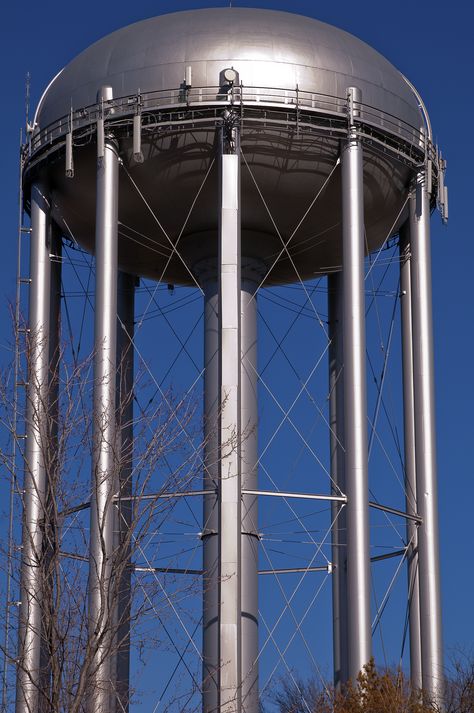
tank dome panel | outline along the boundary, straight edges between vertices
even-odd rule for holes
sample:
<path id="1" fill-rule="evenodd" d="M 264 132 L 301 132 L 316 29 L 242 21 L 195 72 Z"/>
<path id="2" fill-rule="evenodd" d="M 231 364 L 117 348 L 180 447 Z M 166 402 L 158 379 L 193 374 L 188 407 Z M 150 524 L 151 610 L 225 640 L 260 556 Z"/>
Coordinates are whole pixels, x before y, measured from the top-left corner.
<path id="1" fill-rule="evenodd" d="M 219 129 L 231 107 L 241 126 L 242 255 L 272 269 L 270 279 L 276 283 L 292 282 L 297 274 L 306 280 L 341 268 L 341 181 L 339 159 L 342 142 L 348 137 L 347 87 L 358 87 L 363 102 L 354 107 L 364 145 L 364 206 L 367 251 L 378 249 L 403 221 L 409 184 L 424 154 L 424 142 L 419 131 L 424 122 L 417 98 L 406 80 L 382 55 L 349 33 L 311 18 L 284 12 L 245 8 L 219 8 L 178 12 L 148 19 L 118 30 L 95 43 L 70 62 L 48 86 L 38 106 L 24 178 L 26 190 L 37 177 L 50 188 L 53 218 L 64 233 L 91 252 L 95 251 L 95 199 L 97 118 L 103 116 L 108 134 L 116 140 L 121 162 L 119 196 L 119 265 L 128 273 L 189 285 L 189 272 L 203 260 L 218 258 L 218 168 L 215 160 Z M 96 104 L 99 88 L 112 87 L 112 101 L 108 106 Z M 134 116 L 140 114 L 140 161 L 134 150 Z M 239 74 L 232 92 L 223 79 L 223 70 L 232 68 Z M 281 255 L 281 236 L 290 237 L 298 224 L 297 234 L 292 237 L 288 255 Z M 180 258 L 170 250 L 170 242 L 179 236 Z M 73 169 L 66 167 L 68 134 Z M 190 87 L 182 82 L 191 67 Z"/>
<path id="2" fill-rule="evenodd" d="M 162 90 L 178 87 L 183 80 L 186 66 L 192 66 L 192 82 L 194 86 L 216 86 L 222 69 L 231 65 L 237 70 L 244 86 L 294 90 L 297 85 L 301 91 L 344 97 L 347 86 L 357 85 L 362 91 L 364 103 L 382 110 L 417 128 L 423 123 L 416 99 L 400 73 L 381 55 L 359 39 L 344 31 L 311 18 L 284 12 L 245 8 L 219 8 L 178 12 L 151 18 L 118 30 L 95 43 L 70 62 L 47 89 L 38 108 L 36 120 L 41 129 L 68 113 L 71 107 L 78 108 L 95 104 L 98 87 L 110 84 L 116 97 Z"/>

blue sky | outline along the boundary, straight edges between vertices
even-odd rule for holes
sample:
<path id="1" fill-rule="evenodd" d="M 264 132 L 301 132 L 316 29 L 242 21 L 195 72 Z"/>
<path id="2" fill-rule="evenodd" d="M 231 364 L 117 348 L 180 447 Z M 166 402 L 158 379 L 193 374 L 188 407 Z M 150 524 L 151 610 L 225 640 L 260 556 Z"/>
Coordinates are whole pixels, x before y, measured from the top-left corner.
<path id="1" fill-rule="evenodd" d="M 341 1 L 337 3 L 279 0 L 246 2 L 234 0 L 232 5 L 286 10 L 311 16 L 342 28 L 361 38 L 384 55 L 414 83 L 427 105 L 435 137 L 448 161 L 448 182 L 450 193 L 450 218 L 448 227 L 442 227 L 438 213 L 432 218 L 432 234 L 436 380 L 443 612 L 446 650 L 474 646 L 474 625 L 472 615 L 473 570 L 472 566 L 474 481 L 472 458 L 474 388 L 472 310 L 472 268 L 474 256 L 471 222 L 472 198 L 469 178 L 473 153 L 469 140 L 471 119 L 474 109 L 471 72 L 473 64 L 472 31 L 474 12 L 471 4 L 456 0 L 450 3 L 401 0 L 397 3 Z M 7 304 L 14 296 L 17 211 L 18 137 L 24 116 L 23 103 L 25 74 L 31 72 L 31 102 L 33 107 L 45 86 L 61 67 L 95 40 L 120 27 L 150 16 L 183 9 L 227 6 L 228 2 L 199 0 L 99 3 L 84 0 L 81 4 L 66 4 L 53 0 L 40 3 L 10 3 L 3 9 L 0 51 L 4 68 L 2 105 L 3 167 L 1 192 L 4 257 L 0 266 L 0 300 L 4 305 L 1 317 L 0 360 L 8 360 L 8 329 Z"/>

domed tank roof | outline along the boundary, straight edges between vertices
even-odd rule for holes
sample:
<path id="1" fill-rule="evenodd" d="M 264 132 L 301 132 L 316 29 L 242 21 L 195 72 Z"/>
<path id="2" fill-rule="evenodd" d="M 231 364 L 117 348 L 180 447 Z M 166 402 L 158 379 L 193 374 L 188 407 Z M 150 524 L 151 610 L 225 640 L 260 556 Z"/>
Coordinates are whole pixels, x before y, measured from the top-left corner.
<path id="1" fill-rule="evenodd" d="M 424 151 L 419 128 L 424 124 L 417 97 L 403 76 L 383 56 L 349 33 L 310 18 L 285 12 L 246 8 L 220 8 L 177 12 L 145 20 L 114 32 L 85 50 L 60 72 L 45 91 L 38 108 L 25 173 L 25 197 L 31 182 L 39 179 L 49 186 L 53 218 L 61 230 L 90 252 L 95 251 L 96 120 L 103 111 L 108 131 L 116 138 L 122 169 L 119 173 L 119 266 L 128 273 L 189 285 L 190 273 L 204 261 L 218 259 L 218 165 L 216 158 L 216 133 L 230 104 L 240 118 L 242 156 L 241 189 L 242 201 L 241 224 L 242 256 L 270 270 L 272 283 L 294 282 L 295 277 L 307 279 L 339 269 L 342 260 L 340 147 L 348 131 L 347 87 L 354 86 L 361 90 L 361 102 L 352 107 L 364 145 L 364 215 L 368 253 L 378 248 L 401 224 L 409 186 Z M 98 89 L 112 87 L 113 102 L 104 108 L 97 105 Z M 141 152 L 135 154 L 133 122 L 139 112 Z M 66 170 L 66 133 L 71 137 L 74 171 Z M 231 88 L 223 78 L 225 68 L 238 71 L 238 81 Z M 281 236 L 292 237 L 288 255 L 281 255 Z M 180 257 L 170 250 L 170 236 L 179 241 Z"/>
<path id="2" fill-rule="evenodd" d="M 187 66 L 191 66 L 193 87 L 218 86 L 220 72 L 226 67 L 235 67 L 244 86 L 294 90 L 296 86 L 302 91 L 344 98 L 348 85 L 361 88 L 363 103 L 382 110 L 417 128 L 423 124 L 416 98 L 400 73 L 381 55 L 359 39 L 344 31 L 311 18 L 286 12 L 247 8 L 218 8 L 185 11 L 154 17 L 123 28 L 96 42 L 70 62 L 51 83 L 40 102 L 35 119 L 40 129 L 66 115 L 72 107 L 76 109 L 94 104 L 99 86 L 111 85 L 114 97 L 164 90 L 179 86 L 183 80 Z"/>

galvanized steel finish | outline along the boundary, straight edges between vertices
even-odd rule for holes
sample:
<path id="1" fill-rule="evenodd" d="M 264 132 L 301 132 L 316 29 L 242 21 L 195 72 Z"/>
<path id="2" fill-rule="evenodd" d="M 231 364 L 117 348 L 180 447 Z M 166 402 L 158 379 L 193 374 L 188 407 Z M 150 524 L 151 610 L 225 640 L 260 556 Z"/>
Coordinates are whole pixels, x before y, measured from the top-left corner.
<path id="1" fill-rule="evenodd" d="M 115 98 L 134 94 L 139 90 L 144 97 L 147 93 L 179 88 L 185 78 L 187 65 L 192 67 L 192 85 L 198 87 L 215 86 L 223 68 L 234 67 L 245 87 L 280 88 L 292 91 L 297 87 L 302 91 L 343 98 L 347 86 L 357 85 L 362 91 L 367 105 L 381 109 L 418 129 L 423 123 L 417 100 L 399 72 L 377 51 L 347 32 L 314 19 L 285 12 L 248 8 L 214 8 L 174 13 L 148 19 L 123 28 L 98 41 L 79 55 L 67 65 L 48 88 L 38 108 L 36 119 L 41 128 L 68 114 L 70 110 L 95 104 L 98 86 L 111 85 Z"/>
<path id="2" fill-rule="evenodd" d="M 441 610 L 441 589 L 439 559 L 438 497 L 437 478 L 433 336 L 430 223 L 429 199 L 425 174 L 420 172 L 410 199 L 410 215 L 409 224 L 412 261 L 411 269 L 412 281 L 413 366 L 415 420 L 417 506 L 423 521 L 418 533 L 418 556 L 419 568 L 422 675 L 423 689 L 436 701 L 443 701 L 444 673 Z"/>
<path id="3" fill-rule="evenodd" d="M 344 413 L 344 460 L 346 495 L 348 499 L 346 511 L 347 535 L 347 652 L 348 677 L 355 680 L 359 672 L 371 657 L 370 580 L 369 523 L 368 498 L 368 451 L 367 426 L 365 310 L 363 181 L 362 168 L 362 148 L 354 133 L 342 150 L 342 163 L 343 285 Z"/>
<path id="4" fill-rule="evenodd" d="M 282 236 L 289 235 L 317 192 L 325 188 L 289 248 L 295 267 L 305 279 L 341 267 L 339 206 L 340 172 L 331 173 L 339 154 L 339 141 L 347 137 L 348 121 L 345 87 L 354 85 L 363 91 L 364 102 L 357 109 L 358 132 L 368 146 L 364 163 L 367 248 L 373 250 L 402 223 L 401 211 L 409 180 L 431 146 L 425 146 L 420 131 L 424 121 L 415 95 L 400 73 L 376 51 L 348 33 L 315 20 L 289 13 L 245 8 L 219 8 L 176 13 L 149 19 L 122 29 L 100 40 L 67 65 L 48 87 L 37 109 L 26 174 L 26 188 L 36 175 L 48 174 L 52 185 L 55 221 L 73 238 L 94 252 L 94 201 L 90 191 L 95 159 L 94 143 L 105 128 L 115 133 L 125 169 L 121 174 L 119 265 L 126 272 L 191 285 L 190 275 L 170 251 L 170 244 L 156 224 L 157 215 L 168 236 L 178 236 L 182 227 L 182 214 L 200 194 L 180 240 L 180 251 L 191 269 L 204 257 L 217 257 L 218 228 L 213 205 L 218 180 L 215 168 L 202 189 L 202 166 L 213 159 L 215 128 L 220 124 L 223 105 L 233 104 L 239 115 L 247 167 L 242 170 L 242 253 L 270 267 L 281 246 L 254 184 L 266 197 Z M 272 283 L 295 281 L 295 268 L 283 258 L 272 271 Z M 109 86 L 114 99 L 97 104 L 97 87 Z M 224 79 L 224 70 L 233 66 L 237 80 L 233 86 Z M 137 188 L 146 198 L 151 210 L 145 210 Z"/>
<path id="5" fill-rule="evenodd" d="M 90 515 L 89 604 L 89 634 L 92 645 L 90 655 L 92 659 L 90 684 L 87 693 L 87 713 L 108 713 L 113 690 L 110 681 L 116 679 L 111 670 L 111 662 L 113 609 L 117 601 L 117 586 L 113 580 L 113 564 L 115 511 L 113 499 L 118 489 L 119 470 L 118 466 L 116 420 L 117 296 L 117 224 L 118 202 L 118 158 L 115 145 L 107 140 L 103 158 L 98 159 L 97 174 L 97 212 L 96 231 L 97 239 L 96 272 L 94 379 L 92 484 Z"/>
<path id="6" fill-rule="evenodd" d="M 404 429 L 405 486 L 406 496 L 406 511 L 413 515 L 417 515 L 416 454 L 415 425 L 414 416 L 415 411 L 413 375 L 413 338 L 411 252 L 409 224 L 408 220 L 400 233 L 400 298 L 402 342 L 403 390 Z M 418 525 L 412 520 L 407 520 L 408 603 L 410 654 L 410 677 L 412 685 L 417 689 L 422 689 L 422 667 L 419 586 L 418 543 Z"/>
<path id="7" fill-rule="evenodd" d="M 35 568 L 45 531 L 40 526 L 46 489 L 45 453 L 55 442 L 44 430 L 49 359 L 50 242 L 51 223 L 96 255 L 92 494 L 90 506 L 89 638 L 92 643 L 92 679 L 86 706 L 90 713 L 128 706 L 130 574 L 115 583 L 112 558 L 130 519 L 130 505 L 122 509 L 123 528 L 113 508 L 117 491 L 131 498 L 130 462 L 120 469 L 117 455 L 133 441 L 131 404 L 127 400 L 133 387 L 133 275 L 203 287 L 204 299 L 204 353 L 203 656 L 203 713 L 258 713 L 258 551 L 257 494 L 277 494 L 258 490 L 257 319 L 256 287 L 302 280 L 329 274 L 330 353 L 329 360 L 332 495 L 308 495 L 333 501 L 333 519 L 344 506 L 333 532 L 334 586 L 334 656 L 337 684 L 357 675 L 371 655 L 370 579 L 364 257 L 401 228 L 412 246 L 412 265 L 402 262 L 402 284 L 408 293 L 403 306 L 407 486 L 418 493 L 418 502 L 407 501 L 407 513 L 378 506 L 418 522 L 419 595 L 412 598 L 412 676 L 439 700 L 442 690 L 442 652 L 439 585 L 429 229 L 428 173 L 435 189 L 443 163 L 425 135 L 419 97 L 400 73 L 382 56 L 349 33 L 308 18 L 281 12 L 240 8 L 219 8 L 176 13 L 146 20 L 111 34 L 81 53 L 49 84 L 36 111 L 25 172 L 25 194 L 30 196 L 32 227 L 30 326 L 39 336 L 31 351 L 19 650 L 25 664 L 18 677 L 17 713 L 37 709 L 41 616 Z M 117 380 L 117 307 L 129 330 L 118 342 L 127 372 Z M 117 626 L 125 645 L 111 657 Z M 124 406 L 125 418 L 116 420 L 116 404 Z M 418 175 L 417 193 L 409 193 Z"/>
<path id="8" fill-rule="evenodd" d="M 16 709 L 17 713 L 38 710 L 40 698 L 40 662 L 41 658 L 43 597 L 45 586 L 44 574 L 45 560 L 44 553 L 47 536 L 43 528 L 47 509 L 48 477 L 51 467 L 49 403 L 50 399 L 50 350 L 51 234 L 50 207 L 44 185 L 36 184 L 32 188 L 31 213 L 30 286 L 29 315 L 29 359 L 27 398 L 25 471 L 24 482 L 24 510 L 22 544 L 21 586 L 19 618 L 19 658 Z"/>

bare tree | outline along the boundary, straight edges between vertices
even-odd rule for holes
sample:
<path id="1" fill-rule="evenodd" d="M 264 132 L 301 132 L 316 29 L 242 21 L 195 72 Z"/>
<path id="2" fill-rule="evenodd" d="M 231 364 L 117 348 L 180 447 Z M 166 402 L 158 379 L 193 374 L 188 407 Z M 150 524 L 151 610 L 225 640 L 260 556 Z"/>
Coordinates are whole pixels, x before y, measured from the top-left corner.
<path id="1" fill-rule="evenodd" d="M 130 639 L 139 655 L 162 644 L 159 629 L 152 636 L 146 622 L 170 616 L 170 598 L 182 600 L 201 589 L 201 581 L 175 577 L 172 561 L 146 583 L 136 581 L 131 575 L 136 566 L 151 570 L 145 552 L 150 533 L 171 513 L 178 501 L 169 494 L 192 490 L 197 477 L 202 477 L 202 426 L 196 393 L 177 396 L 170 389 L 147 409 L 135 408 L 135 415 L 130 407 L 139 384 L 146 395 L 150 393 L 140 372 L 126 394 L 117 399 L 116 440 L 106 445 L 114 451 L 113 487 L 102 517 L 113 516 L 115 531 L 112 556 L 102 560 L 99 580 L 101 606 L 98 619 L 92 629 L 88 620 L 88 565 L 95 566 L 90 562 L 88 529 L 91 494 L 92 431 L 106 433 L 106 424 L 94 424 L 91 414 L 91 356 L 81 362 L 68 363 L 63 354 L 57 354 L 52 363 L 49 385 L 46 392 L 41 384 L 29 384 L 26 407 L 30 412 L 40 404 L 41 416 L 47 415 L 40 432 L 40 450 L 47 476 L 47 493 L 43 500 L 42 545 L 34 551 L 34 565 L 41 573 L 39 591 L 28 591 L 28 598 L 40 604 L 41 624 L 37 633 L 41 640 L 40 675 L 32 677 L 21 656 L 11 662 L 38 687 L 40 713 L 83 713 L 91 685 L 97 685 L 97 671 L 106 659 L 110 677 L 102 682 L 110 691 L 110 711 L 128 710 L 129 698 L 138 691 L 114 686 L 118 661 L 128 658 Z M 0 406 L 4 425 L 11 429 L 11 382 L 6 374 L 0 385 Z M 17 466 L 6 449 L 2 454 L 3 464 L 13 474 Z M 101 550 L 106 553 L 102 520 L 99 524 Z M 117 394 L 123 374 L 119 368 Z"/>
<path id="2" fill-rule="evenodd" d="M 451 655 L 448 670 L 446 685 L 446 713 L 474 713 L 474 651 L 457 650 Z"/>

